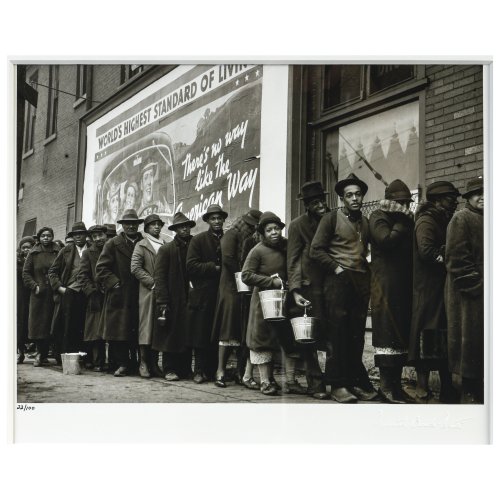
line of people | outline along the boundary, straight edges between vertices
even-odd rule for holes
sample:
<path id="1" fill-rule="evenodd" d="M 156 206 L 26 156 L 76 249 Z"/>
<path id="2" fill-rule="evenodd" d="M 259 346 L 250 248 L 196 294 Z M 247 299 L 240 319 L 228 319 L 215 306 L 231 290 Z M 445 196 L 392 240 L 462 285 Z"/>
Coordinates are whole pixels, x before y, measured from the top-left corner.
<path id="1" fill-rule="evenodd" d="M 433 396 L 429 388 L 429 371 L 439 369 L 441 402 L 483 402 L 483 179 L 471 180 L 464 195 L 466 207 L 455 214 L 459 193 L 450 182 L 436 181 L 427 188 L 426 197 L 414 216 L 410 210 L 411 194 L 404 182 L 395 179 L 386 189 L 385 198 L 367 220 L 361 210 L 368 186 L 353 174 L 334 185 L 343 207 L 330 211 L 321 182 L 305 182 L 299 195 L 306 212 L 289 223 L 287 240 L 282 234 L 285 225 L 275 213 L 252 210 L 235 220 L 225 232 L 223 227 L 228 215 L 219 205 L 209 206 L 202 218 L 209 228 L 193 237 L 190 233 L 196 223 L 178 212 L 168 229 L 176 234 L 169 244 L 160 238 L 164 222 L 154 213 L 141 220 L 133 209 L 126 210 L 119 222 L 123 230 L 117 235 L 113 225 L 85 227 L 84 222 L 76 222 L 68 235 L 75 241 L 62 249 L 53 242 L 54 232 L 46 226 L 37 232 L 38 243 L 23 237 L 18 248 L 18 363 L 23 361 L 26 336 L 38 346 L 34 366 L 46 365 L 51 341 L 57 363 L 61 353 L 86 350 L 88 363 L 96 371 L 109 371 L 118 377 L 138 373 L 142 377 L 163 377 L 169 381 L 192 378 L 195 383 L 212 382 L 221 389 L 230 383 L 226 366 L 231 352 L 236 349 L 237 365 L 234 381 L 265 395 L 305 393 L 318 400 L 331 398 L 340 403 L 380 400 L 391 403 L 426 402 Z M 259 291 L 287 288 L 286 321 L 265 321 L 259 298 Z M 289 318 L 302 316 L 305 309 L 320 322 L 316 344 L 296 343 Z M 375 391 L 363 362 L 366 322 L 370 302 L 376 365 L 380 373 L 380 387 Z M 402 369 L 406 364 L 417 367 L 417 386 L 414 398 L 401 387 Z M 274 377 L 274 362 L 280 354 L 285 376 L 281 386 Z M 234 274 L 240 271 L 242 282 L 252 288 L 251 295 L 238 293 Z M 298 383 L 295 369 L 299 360 L 304 365 L 307 387 Z M 326 351 L 325 372 L 320 370 L 318 350 Z M 451 373 L 461 376 L 461 396 L 454 386 Z M 260 382 L 253 377 L 256 365 Z"/>

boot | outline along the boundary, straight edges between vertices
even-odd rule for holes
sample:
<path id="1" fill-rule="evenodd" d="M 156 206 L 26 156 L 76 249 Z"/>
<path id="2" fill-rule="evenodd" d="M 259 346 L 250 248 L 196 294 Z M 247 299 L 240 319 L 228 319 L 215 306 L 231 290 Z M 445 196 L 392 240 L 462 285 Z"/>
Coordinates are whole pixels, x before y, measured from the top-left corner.
<path id="1" fill-rule="evenodd" d="M 19 352 L 17 356 L 17 364 L 22 364 L 25 358 L 24 352 L 20 351 Z"/>
<path id="2" fill-rule="evenodd" d="M 149 350 L 149 346 L 145 345 L 141 345 L 139 346 L 140 350 L 140 356 L 139 375 L 143 378 L 150 378 L 151 376 L 148 365 Z"/>
<path id="3" fill-rule="evenodd" d="M 380 375 L 380 384 L 379 393 L 382 398 L 384 402 L 392 404 L 400 404 L 406 402 L 399 398 L 394 392 L 394 369 L 389 367 L 379 367 Z"/>
<path id="4" fill-rule="evenodd" d="M 149 362 L 150 369 L 150 373 L 152 377 L 156 377 L 163 378 L 163 373 L 161 369 L 159 368 L 158 364 L 159 356 L 159 352 L 155 350 L 151 349 L 150 350 L 150 364 Z"/>
<path id="5" fill-rule="evenodd" d="M 393 370 L 393 376 L 392 380 L 393 386 L 393 394 L 397 399 L 401 400 L 406 403 L 416 403 L 415 399 L 408 394 L 404 389 L 402 385 L 402 373 L 403 367 L 395 367 Z"/>

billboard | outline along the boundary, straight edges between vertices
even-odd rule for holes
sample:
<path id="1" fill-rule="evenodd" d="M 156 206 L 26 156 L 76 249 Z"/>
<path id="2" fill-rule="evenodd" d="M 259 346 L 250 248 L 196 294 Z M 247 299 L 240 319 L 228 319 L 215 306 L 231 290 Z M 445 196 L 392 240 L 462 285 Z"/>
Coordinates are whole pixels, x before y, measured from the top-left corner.
<path id="1" fill-rule="evenodd" d="M 153 212 L 159 214 L 166 223 L 163 237 L 173 237 L 166 229 L 176 212 L 180 211 L 198 223 L 210 204 L 217 203 L 229 213 L 229 223 L 253 207 L 259 207 L 262 88 L 262 66 L 241 64 L 180 66 L 91 124 L 87 128 L 87 147 L 83 198 L 82 219 L 89 225 L 99 223 L 116 223 L 127 208 L 134 208 L 142 219 Z M 192 232 L 205 230 L 205 224 L 199 224 Z"/>

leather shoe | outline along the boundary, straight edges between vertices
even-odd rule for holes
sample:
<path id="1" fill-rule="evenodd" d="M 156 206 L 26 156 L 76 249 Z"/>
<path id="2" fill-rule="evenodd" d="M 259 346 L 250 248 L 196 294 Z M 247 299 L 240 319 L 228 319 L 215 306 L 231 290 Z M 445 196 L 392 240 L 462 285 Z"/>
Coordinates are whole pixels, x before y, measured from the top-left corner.
<path id="1" fill-rule="evenodd" d="M 226 388 L 227 386 L 225 382 L 224 377 L 220 377 L 222 378 L 216 378 L 215 382 L 214 383 L 215 386 L 221 388 Z"/>
<path id="2" fill-rule="evenodd" d="M 42 364 L 42 359 L 40 354 L 37 354 L 34 361 L 33 366 L 36 367 L 40 367 Z"/>
<path id="3" fill-rule="evenodd" d="M 366 390 L 362 388 L 357 386 L 354 386 L 348 390 L 358 399 L 362 401 L 370 401 L 374 400 L 378 397 L 378 393 L 374 389 Z"/>
<path id="4" fill-rule="evenodd" d="M 275 388 L 277 391 L 281 391 L 282 389 L 281 387 L 274 378 L 271 378 L 270 380 L 270 384 L 275 387 Z"/>
<path id="5" fill-rule="evenodd" d="M 103 372 L 105 371 L 104 367 L 100 366 L 95 366 L 93 369 L 94 372 Z"/>
<path id="6" fill-rule="evenodd" d="M 330 399 L 329 398 L 329 394 L 325 392 L 321 392 L 315 392 L 310 395 L 315 399 L 322 400 Z"/>
<path id="7" fill-rule="evenodd" d="M 201 373 L 196 373 L 193 378 L 193 381 L 198 384 L 199 384 L 203 383 L 207 381 L 207 378 Z"/>
<path id="8" fill-rule="evenodd" d="M 127 375 L 127 367 L 125 366 L 121 366 L 114 372 L 114 376 L 117 377 L 123 377 Z"/>
<path id="9" fill-rule="evenodd" d="M 274 385 L 270 383 L 265 383 L 265 382 L 261 384 L 260 390 L 262 394 L 272 396 L 272 395 L 276 395 L 278 391 Z"/>
<path id="10" fill-rule="evenodd" d="M 177 381 L 180 379 L 178 375 L 174 372 L 170 371 L 164 377 L 166 381 Z"/>
<path id="11" fill-rule="evenodd" d="M 340 387 L 342 388 L 338 388 L 332 389 L 331 397 L 336 401 L 339 403 L 356 403 L 358 400 L 356 396 L 355 396 L 344 387 Z"/>
<path id="12" fill-rule="evenodd" d="M 19 353 L 17 356 L 17 364 L 22 364 L 25 358 L 25 357 L 24 353 Z"/>
<path id="13" fill-rule="evenodd" d="M 387 403 L 394 404 L 401 404 L 406 402 L 403 399 L 398 397 L 398 396 L 394 391 L 390 390 L 384 390 L 380 388 L 379 390 L 379 394 L 382 400 Z"/>
<path id="14" fill-rule="evenodd" d="M 259 385 L 254 379 L 254 378 L 247 379 L 249 380 L 242 379 L 242 384 L 247 388 L 251 390 L 258 390 L 260 389 Z"/>
<path id="15" fill-rule="evenodd" d="M 147 364 L 143 362 L 141 362 L 139 366 L 139 373 L 140 377 L 145 378 L 151 378 L 151 375 L 148 368 Z"/>

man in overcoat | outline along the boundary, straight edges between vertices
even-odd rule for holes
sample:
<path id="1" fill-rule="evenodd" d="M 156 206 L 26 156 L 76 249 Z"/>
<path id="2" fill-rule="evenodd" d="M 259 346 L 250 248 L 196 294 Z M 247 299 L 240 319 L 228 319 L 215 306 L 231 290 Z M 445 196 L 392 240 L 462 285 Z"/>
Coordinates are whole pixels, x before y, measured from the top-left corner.
<path id="1" fill-rule="evenodd" d="M 189 325 L 189 343 L 194 348 L 195 363 L 193 379 L 195 383 L 202 383 L 214 377 L 217 366 L 217 343 L 211 341 L 211 333 L 215 310 L 221 270 L 221 245 L 220 241 L 223 235 L 223 224 L 228 215 L 219 205 L 210 205 L 202 218 L 209 226 L 208 230 L 193 237 L 188 249 L 186 265 L 188 277 L 192 284 L 189 293 L 188 305 Z"/>
<path id="2" fill-rule="evenodd" d="M 79 271 L 78 278 L 82 291 L 87 299 L 87 306 L 84 331 L 84 340 L 87 345 L 87 352 L 95 371 L 100 372 L 104 371 L 105 358 L 105 343 L 103 339 L 100 324 L 104 295 L 104 289 L 97 283 L 96 276 L 96 264 L 107 239 L 106 232 L 106 227 L 101 225 L 94 225 L 89 228 L 88 232 L 92 240 L 92 243 L 82 254 Z"/>
<path id="3" fill-rule="evenodd" d="M 144 238 L 135 246 L 131 262 L 131 272 L 139 282 L 139 342 L 140 356 L 139 375 L 144 378 L 154 377 L 164 377 L 158 366 L 158 352 L 150 350 L 156 321 L 155 284 L 153 276 L 158 251 L 164 245 L 165 241 L 159 237 L 164 223 L 157 214 L 149 214 L 144 220 Z"/>
<path id="4" fill-rule="evenodd" d="M 451 371 L 461 377 L 461 403 L 484 403 L 484 268 L 483 217 L 484 205 L 483 180 L 480 176 L 468 182 L 466 192 L 461 196 L 467 200 L 465 208 L 455 213 L 447 228 L 445 260 L 447 271 L 445 290 L 445 299 L 448 323 L 448 351 L 449 367 Z"/>
<path id="5" fill-rule="evenodd" d="M 324 319 L 323 271 L 318 263 L 309 257 L 310 247 L 320 220 L 329 211 L 326 201 L 325 192 L 321 183 L 317 181 L 312 181 L 304 183 L 297 199 L 302 199 L 307 212 L 291 221 L 288 231 L 287 264 L 289 287 L 293 300 L 290 310 L 292 316 L 303 316 L 305 307 L 308 315 L 319 319 L 321 331 L 319 341 L 323 340 Z M 327 399 L 328 396 L 319 364 L 316 345 L 312 346 L 304 346 L 303 353 L 306 369 L 306 377 L 308 385 L 308 393 L 317 399 Z"/>
<path id="6" fill-rule="evenodd" d="M 52 333 L 56 341 L 56 354 L 77 352 L 84 348 L 83 344 L 86 306 L 86 298 L 78 279 L 79 268 L 83 252 L 87 249 L 86 239 L 88 234 L 85 224 L 81 222 L 76 222 L 68 234 L 75 241 L 61 249 L 48 272 L 49 281 L 55 294 L 55 306 L 52 327 Z"/>
<path id="7" fill-rule="evenodd" d="M 112 359 L 119 366 L 113 374 L 118 377 L 126 376 L 138 361 L 133 359 L 138 341 L 138 307 L 139 283 L 131 272 L 131 259 L 135 245 L 144 237 L 137 230 L 144 219 L 139 219 L 135 210 L 127 209 L 118 223 L 122 225 L 123 231 L 106 242 L 96 265 L 96 274 L 97 282 L 103 286 L 105 290 L 104 304 L 102 315 L 103 337 L 109 344 Z"/>
<path id="8" fill-rule="evenodd" d="M 165 380 L 172 381 L 191 377 L 192 350 L 187 348 L 187 336 L 188 318 L 187 307 L 189 287 L 189 282 L 186 269 L 186 261 L 188 248 L 192 239 L 191 230 L 196 224 L 193 220 L 189 220 L 183 213 L 179 212 L 174 215 L 173 222 L 167 229 L 175 232 L 174 240 L 159 248 L 154 271 L 154 277 L 158 318 L 165 318 L 164 324 L 158 324 L 153 333 L 153 339 L 152 348 L 158 352 L 162 352 L 162 367 L 165 374 Z"/>
<path id="9" fill-rule="evenodd" d="M 326 342 L 327 352 L 325 371 L 326 383 L 331 385 L 333 399 L 341 403 L 354 403 L 358 400 L 373 400 L 378 396 L 369 379 L 368 374 L 362 360 L 365 338 L 365 331 L 370 293 L 370 272 L 367 260 L 369 235 L 368 220 L 362 214 L 361 209 L 368 186 L 353 173 L 335 185 L 335 190 L 344 205 L 340 210 L 331 212 L 323 216 L 312 242 L 310 256 L 320 264 L 325 274 L 324 291 L 326 315 L 329 322 Z"/>

